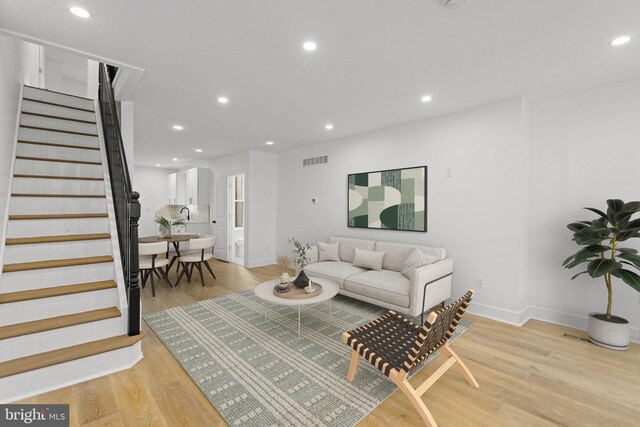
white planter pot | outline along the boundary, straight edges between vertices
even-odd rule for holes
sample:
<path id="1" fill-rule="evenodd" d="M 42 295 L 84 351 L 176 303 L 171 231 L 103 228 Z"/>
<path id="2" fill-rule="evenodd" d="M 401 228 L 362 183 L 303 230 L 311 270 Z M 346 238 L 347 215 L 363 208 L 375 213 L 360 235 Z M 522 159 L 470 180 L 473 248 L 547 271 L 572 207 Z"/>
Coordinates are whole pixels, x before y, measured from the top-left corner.
<path id="1" fill-rule="evenodd" d="M 609 349 L 618 350 L 627 350 L 629 346 L 629 326 L 627 320 L 617 316 L 612 316 L 612 321 L 601 320 L 598 317 L 604 318 L 605 315 L 601 313 L 589 313 L 588 320 L 588 327 L 589 341 L 595 344 Z"/>

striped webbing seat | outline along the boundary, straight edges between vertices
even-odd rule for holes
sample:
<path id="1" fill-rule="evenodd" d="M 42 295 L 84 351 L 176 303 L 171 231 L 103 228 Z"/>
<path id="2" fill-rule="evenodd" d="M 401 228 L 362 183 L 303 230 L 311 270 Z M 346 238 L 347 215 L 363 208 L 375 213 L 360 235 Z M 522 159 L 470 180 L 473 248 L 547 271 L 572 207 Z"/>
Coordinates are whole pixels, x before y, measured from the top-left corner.
<path id="1" fill-rule="evenodd" d="M 428 319 L 422 327 L 415 324 L 401 315 L 391 310 L 379 318 L 365 325 L 344 333 L 346 343 L 385 375 L 390 376 L 391 370 L 410 372 L 423 361 L 444 345 L 451 337 L 470 302 L 474 294 L 474 290 L 469 290 L 465 295 L 449 305 L 434 312 L 437 316 L 432 324 Z"/>

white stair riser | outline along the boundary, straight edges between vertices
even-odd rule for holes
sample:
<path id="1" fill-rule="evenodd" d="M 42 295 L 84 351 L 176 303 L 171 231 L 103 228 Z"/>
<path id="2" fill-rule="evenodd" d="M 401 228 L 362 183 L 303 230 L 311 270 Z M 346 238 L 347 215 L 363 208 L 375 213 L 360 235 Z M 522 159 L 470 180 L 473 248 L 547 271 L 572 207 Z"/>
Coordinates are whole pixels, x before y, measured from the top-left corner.
<path id="1" fill-rule="evenodd" d="M 70 163 L 43 161 L 16 159 L 14 174 L 54 175 L 59 176 L 86 177 L 103 177 L 102 165 L 94 165 Z"/>
<path id="2" fill-rule="evenodd" d="M 124 333 L 121 318 L 113 318 L 77 325 L 3 340 L 0 349 L 0 362 L 28 356 L 84 343 L 90 341 L 98 340 L 120 335 Z"/>
<path id="3" fill-rule="evenodd" d="M 79 218 L 77 219 L 57 219 L 35 220 L 15 220 L 9 221 L 7 235 L 9 237 L 27 237 L 78 234 L 109 233 L 109 225 L 108 218 Z"/>
<path id="4" fill-rule="evenodd" d="M 41 142 L 53 143 L 94 147 L 99 147 L 99 142 L 98 137 L 70 134 L 26 128 L 19 128 L 18 140 L 23 140 Z"/>
<path id="5" fill-rule="evenodd" d="M 58 388 L 82 382 L 108 374 L 129 368 L 136 364 L 142 357 L 141 343 L 139 342 L 132 346 L 44 368 L 0 379 L 0 403 L 8 403 Z"/>
<path id="6" fill-rule="evenodd" d="M 76 266 L 13 272 L 3 272 L 0 287 L 0 291 L 4 293 L 46 288 L 65 285 L 98 281 L 109 280 L 115 280 L 114 262 Z"/>
<path id="7" fill-rule="evenodd" d="M 27 100 L 23 100 L 22 107 L 22 112 L 28 112 L 49 115 L 54 116 L 96 122 L 96 117 L 95 113 L 87 112 L 79 110 L 55 106 Z"/>
<path id="8" fill-rule="evenodd" d="M 60 119 L 37 116 L 26 114 L 21 114 L 20 122 L 21 126 L 30 126 L 43 128 L 60 130 L 92 134 L 93 135 L 97 134 L 97 129 L 96 124 L 86 123 Z"/>
<path id="9" fill-rule="evenodd" d="M 64 194 L 76 194 L 99 195 L 104 195 L 104 181 L 56 179 L 24 178 L 18 177 L 14 177 L 12 187 L 12 193 Z"/>
<path id="10" fill-rule="evenodd" d="M 54 350 L 80 344 L 90 341 L 103 339 L 124 334 L 126 330 L 122 317 L 118 317 L 48 331 L 2 340 L 2 346 L 0 346 L 0 362 Z"/>
<path id="11" fill-rule="evenodd" d="M 9 245 L 5 246 L 4 261 L 5 264 L 19 263 L 59 259 L 77 258 L 99 256 L 111 255 L 111 239 L 102 239 L 100 240 L 90 240 L 67 242 L 44 243 L 19 245 Z"/>
<path id="12" fill-rule="evenodd" d="M 36 299 L 11 303 L 0 304 L 0 326 L 4 326 L 81 312 L 119 306 L 118 292 L 116 288 L 110 288 L 110 289 L 66 295 L 56 297 Z"/>
<path id="13" fill-rule="evenodd" d="M 58 104 L 87 109 L 94 109 L 94 105 L 93 101 L 53 92 L 36 89 L 28 87 L 25 87 L 23 93 L 23 97 L 26 98 L 41 100 Z"/>
<path id="14" fill-rule="evenodd" d="M 10 204 L 10 214 L 49 214 L 82 213 L 102 213 L 106 212 L 106 199 L 102 198 L 77 198 L 55 197 L 11 197 Z"/>
<path id="15" fill-rule="evenodd" d="M 16 154 L 20 156 L 47 158 L 86 161 L 102 163 L 102 159 L 100 151 L 74 148 L 49 146 L 24 143 L 18 143 Z"/>

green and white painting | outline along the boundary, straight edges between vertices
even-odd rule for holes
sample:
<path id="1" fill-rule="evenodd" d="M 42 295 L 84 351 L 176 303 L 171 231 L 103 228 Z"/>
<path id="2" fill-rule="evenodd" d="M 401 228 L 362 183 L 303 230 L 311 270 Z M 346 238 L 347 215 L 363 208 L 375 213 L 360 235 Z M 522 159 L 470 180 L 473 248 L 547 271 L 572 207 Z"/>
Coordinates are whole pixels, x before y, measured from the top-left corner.
<path id="1" fill-rule="evenodd" d="M 426 232 L 426 208 L 427 166 L 352 174 L 348 175 L 348 227 L 399 230 Z"/>

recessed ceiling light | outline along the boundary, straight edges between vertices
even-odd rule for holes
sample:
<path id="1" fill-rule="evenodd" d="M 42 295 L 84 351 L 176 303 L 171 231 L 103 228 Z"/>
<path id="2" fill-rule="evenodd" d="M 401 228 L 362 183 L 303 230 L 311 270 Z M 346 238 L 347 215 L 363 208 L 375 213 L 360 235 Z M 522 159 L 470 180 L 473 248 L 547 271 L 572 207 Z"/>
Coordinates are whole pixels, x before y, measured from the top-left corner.
<path id="1" fill-rule="evenodd" d="M 71 7 L 70 10 L 71 13 L 78 17 L 84 18 L 88 18 L 91 16 L 89 12 L 86 10 L 82 8 L 78 7 Z"/>
<path id="2" fill-rule="evenodd" d="M 218 101 L 220 104 L 224 104 L 228 103 L 228 98 L 223 96 L 219 96 L 221 97 L 218 97 Z"/>
<path id="3" fill-rule="evenodd" d="M 332 125 L 334 124 L 329 124 L 331 123 L 325 125 L 325 129 L 330 130 L 332 130 L 334 126 Z"/>
<path id="4" fill-rule="evenodd" d="M 156 167 L 160 167 L 162 165 L 158 163 L 157 165 L 156 163 Z"/>
<path id="5" fill-rule="evenodd" d="M 308 41 L 303 44 L 303 48 L 308 51 L 312 51 L 316 50 L 317 46 L 315 42 L 311 41 Z"/>
<path id="6" fill-rule="evenodd" d="M 421 102 L 426 103 L 430 102 L 432 99 L 433 98 L 429 95 L 425 95 L 421 97 Z"/>
<path id="7" fill-rule="evenodd" d="M 196 149 L 195 151 L 199 153 L 203 152 L 203 150 L 201 149 Z"/>
<path id="8" fill-rule="evenodd" d="M 268 141 L 264 143 L 267 145 L 274 145 L 274 142 L 272 141 Z"/>
<path id="9" fill-rule="evenodd" d="M 173 125 L 173 129 L 176 130 L 182 130 L 185 128 L 181 125 Z"/>
<path id="10" fill-rule="evenodd" d="M 178 158 L 173 158 L 172 160 L 175 162 L 179 161 L 178 160 Z"/>
<path id="11" fill-rule="evenodd" d="M 618 46 L 623 45 L 629 42 L 632 39 L 628 36 L 622 36 L 617 38 L 616 38 L 611 41 L 610 40 L 610 45 L 614 46 Z"/>

